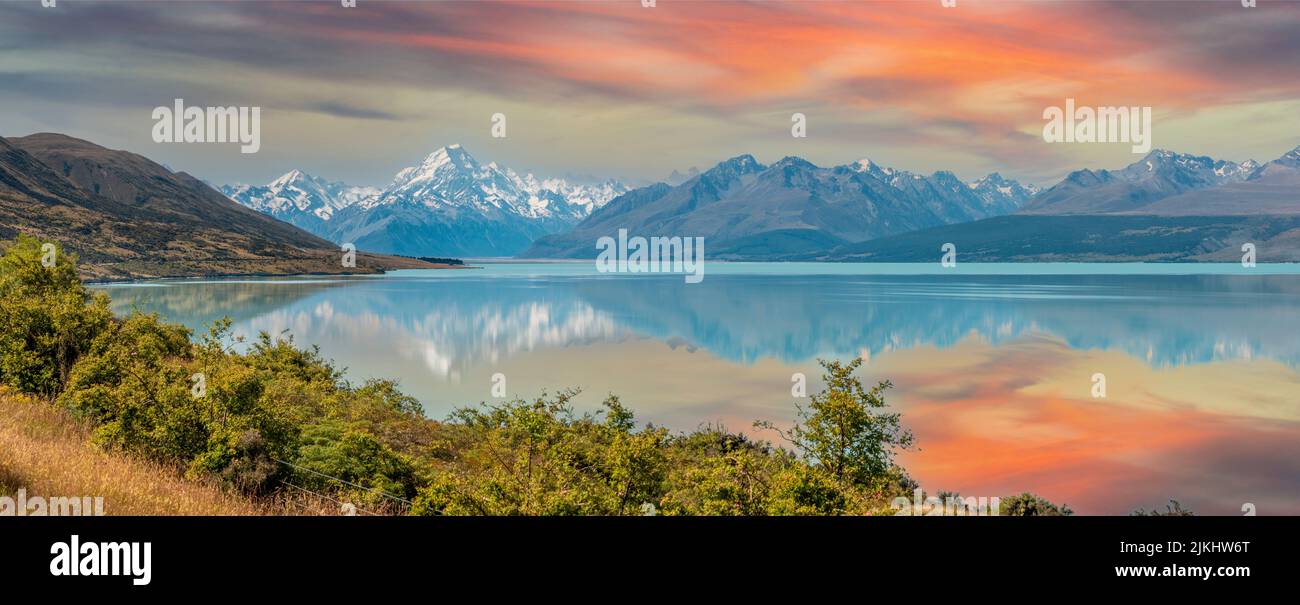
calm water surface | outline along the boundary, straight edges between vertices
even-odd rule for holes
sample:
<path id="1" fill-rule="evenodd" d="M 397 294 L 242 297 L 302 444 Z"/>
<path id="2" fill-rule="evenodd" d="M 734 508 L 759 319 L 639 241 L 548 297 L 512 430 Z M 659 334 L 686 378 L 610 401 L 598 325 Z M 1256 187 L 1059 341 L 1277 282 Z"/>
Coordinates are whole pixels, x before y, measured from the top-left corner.
<path id="1" fill-rule="evenodd" d="M 755 264 L 709 264 L 703 283 L 686 285 L 681 275 L 600 275 L 588 263 L 496 264 L 456 271 L 400 271 L 387 276 L 163 281 L 100 286 L 113 297 L 115 312 L 155 311 L 197 329 L 229 315 L 238 334 L 289 333 L 301 344 L 316 344 L 353 378 L 395 377 L 439 419 L 452 408 L 489 399 L 493 374 L 503 373 L 509 393 L 523 397 L 567 387 L 583 388 L 580 406 L 593 407 L 608 393 L 617 393 L 647 421 L 686 431 L 709 421 L 747 432 L 756 418 L 788 423 L 793 416 L 791 374 L 804 372 L 818 389 L 816 358 L 865 357 L 864 377 L 894 382 L 889 400 L 916 435 L 917 448 L 902 455 L 900 462 L 927 489 L 993 496 L 1030 490 L 1089 514 L 1121 514 L 1176 498 L 1201 514 L 1239 514 L 1243 502 L 1255 503 L 1260 514 L 1300 512 L 1300 265 L 1169 265 L 967 265 Z M 1096 372 L 1106 375 L 1106 397 L 1091 396 Z"/>

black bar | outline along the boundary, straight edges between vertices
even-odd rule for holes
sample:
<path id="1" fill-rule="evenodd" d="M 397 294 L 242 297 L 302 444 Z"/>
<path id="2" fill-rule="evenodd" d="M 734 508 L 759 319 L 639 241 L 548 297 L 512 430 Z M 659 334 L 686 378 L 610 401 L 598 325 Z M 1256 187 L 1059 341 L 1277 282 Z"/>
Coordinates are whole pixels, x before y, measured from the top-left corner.
<path id="1" fill-rule="evenodd" d="M 975 582 L 986 587 L 1011 589 L 1041 583 L 1122 594 L 1151 590 L 1199 593 L 1283 586 L 1296 576 L 1295 542 L 1300 517 L 1219 517 L 871 518 L 445 518 L 377 517 L 246 517 L 236 518 L 28 517 L 1 521 L 0 567 L 38 595 L 82 591 L 127 596 L 192 596 L 196 586 L 212 586 L 219 594 L 243 586 L 265 586 L 251 594 L 330 594 L 344 588 L 384 587 L 451 596 L 447 583 L 480 582 L 488 590 L 521 589 L 562 578 L 581 593 L 607 582 L 645 581 L 660 589 L 687 588 L 702 582 L 759 588 L 766 582 L 821 585 L 861 577 L 862 591 L 875 582 L 902 582 L 930 592 L 936 580 Z M 68 541 L 75 533 L 81 542 L 150 542 L 150 584 L 136 587 L 130 577 L 51 576 L 51 544 Z M 1249 577 L 1117 577 L 1116 566 L 1155 566 L 1159 572 L 1170 565 L 1248 568 Z M 1182 553 L 1122 552 L 1121 543 L 1166 545 L 1172 541 L 1184 544 Z M 1229 552 L 1193 553 L 1207 543 L 1230 545 Z"/>

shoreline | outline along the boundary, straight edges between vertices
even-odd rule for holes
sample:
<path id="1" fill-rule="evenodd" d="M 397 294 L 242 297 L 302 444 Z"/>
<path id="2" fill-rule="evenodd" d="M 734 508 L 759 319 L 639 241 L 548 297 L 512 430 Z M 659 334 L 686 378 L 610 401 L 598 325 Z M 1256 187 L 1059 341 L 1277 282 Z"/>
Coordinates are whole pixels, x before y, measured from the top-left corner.
<path id="1" fill-rule="evenodd" d="M 191 280 L 214 279 L 271 277 L 294 277 L 381 276 L 396 270 L 412 270 L 404 268 L 391 268 L 367 272 L 334 272 L 330 273 L 320 272 L 273 273 L 265 272 L 204 274 L 200 275 L 163 275 L 151 277 L 123 278 L 99 278 L 90 280 L 82 279 L 82 283 L 89 286 L 100 285 L 108 285 L 138 282 L 150 282 L 164 280 Z M 463 265 L 433 265 L 418 270 L 445 270 L 479 269 L 483 267 Z"/>

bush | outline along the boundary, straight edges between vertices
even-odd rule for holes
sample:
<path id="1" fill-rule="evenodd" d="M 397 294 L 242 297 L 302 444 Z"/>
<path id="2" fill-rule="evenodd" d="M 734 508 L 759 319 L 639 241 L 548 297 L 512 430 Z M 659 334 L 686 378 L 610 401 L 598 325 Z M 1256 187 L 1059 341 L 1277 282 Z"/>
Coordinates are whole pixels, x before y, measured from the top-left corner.
<path id="1" fill-rule="evenodd" d="M 1045 499 L 1027 492 L 1019 495 L 1007 497 L 1000 500 L 999 516 L 1071 516 L 1074 512 L 1066 505 L 1056 505 Z"/>
<path id="2" fill-rule="evenodd" d="M 107 328 L 111 320 L 107 297 L 101 294 L 92 296 L 79 280 L 75 268 L 75 256 L 64 253 L 58 246 L 43 251 L 44 243 L 21 234 L 0 259 L 0 315 L 0 382 L 21 391 L 51 398 L 60 392 L 76 361 L 99 333 Z M 53 265 L 46 268 L 44 261 L 53 261 Z"/>
<path id="3" fill-rule="evenodd" d="M 450 439 L 441 448 L 452 455 L 433 482 L 420 492 L 413 511 L 420 514 L 549 515 L 614 515 L 641 514 L 642 505 L 657 502 L 663 489 L 666 431 L 652 426 L 635 432 L 633 415 L 613 395 L 604 402 L 604 421 L 599 414 L 576 416 L 569 405 L 577 391 L 564 391 L 549 399 L 545 394 L 532 402 L 518 400 L 499 405 L 460 409 L 453 413 Z"/>
<path id="4" fill-rule="evenodd" d="M 76 364 L 58 401 L 77 415 L 95 424 L 94 438 L 105 446 L 142 453 L 150 459 L 175 463 L 186 463 L 205 449 L 208 439 L 202 409 L 191 399 L 190 374 L 186 368 L 191 354 L 188 329 L 161 322 L 157 315 L 132 314 L 128 319 L 114 324 L 95 338 L 85 354 Z"/>
<path id="5" fill-rule="evenodd" d="M 395 505 L 396 499 L 407 500 L 415 496 L 417 481 L 413 464 L 364 430 L 351 429 L 345 423 L 335 420 L 308 427 L 302 433 L 302 443 L 295 461 L 295 485 L 320 492 L 347 493 L 352 501 L 373 505 Z"/>
<path id="6" fill-rule="evenodd" d="M 669 454 L 668 490 L 660 504 L 664 515 L 735 515 L 746 516 L 766 514 L 772 505 L 772 493 L 776 475 L 797 464 L 794 457 L 765 443 L 752 441 L 743 435 L 732 434 L 720 427 L 706 426 L 700 430 L 674 439 Z"/>

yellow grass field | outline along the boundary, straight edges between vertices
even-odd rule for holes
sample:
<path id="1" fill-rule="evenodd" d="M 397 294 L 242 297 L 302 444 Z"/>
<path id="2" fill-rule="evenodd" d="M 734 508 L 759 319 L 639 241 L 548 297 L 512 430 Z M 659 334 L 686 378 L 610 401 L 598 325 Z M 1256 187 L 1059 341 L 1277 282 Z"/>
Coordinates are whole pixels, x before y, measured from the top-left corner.
<path id="1" fill-rule="evenodd" d="M 137 459 L 122 453 L 102 451 L 91 443 L 89 429 L 62 410 L 42 401 L 0 390 L 0 495 L 13 496 L 22 487 L 29 496 L 101 496 L 105 515 L 243 515 L 292 514 L 295 509 L 267 508 L 237 494 L 227 493 L 215 486 L 185 479 L 173 469 Z"/>

